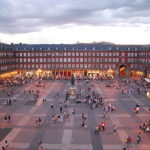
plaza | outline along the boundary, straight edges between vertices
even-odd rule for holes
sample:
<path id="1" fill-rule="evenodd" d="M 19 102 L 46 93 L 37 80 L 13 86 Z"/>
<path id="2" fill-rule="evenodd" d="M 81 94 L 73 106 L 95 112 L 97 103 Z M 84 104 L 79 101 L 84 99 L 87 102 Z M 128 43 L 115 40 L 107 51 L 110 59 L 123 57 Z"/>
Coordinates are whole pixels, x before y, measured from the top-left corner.
<path id="1" fill-rule="evenodd" d="M 87 83 L 83 80 L 76 80 L 75 83 L 77 90 L 80 89 L 81 97 L 84 99 L 86 95 L 94 91 L 97 94 L 103 98 L 103 106 L 90 109 L 87 103 L 78 103 L 68 98 L 67 102 L 70 104 L 65 107 L 66 93 L 69 89 L 70 85 L 70 80 L 41 80 L 41 86 L 37 86 L 39 81 L 33 80 L 21 86 L 15 86 L 7 87 L 3 90 L 0 91 L 0 147 L 4 146 L 6 139 L 9 145 L 9 150 L 38 150 L 39 146 L 39 140 L 43 141 L 41 145 L 45 150 L 121 150 L 128 145 L 124 145 L 124 139 L 130 136 L 132 139 L 132 144 L 126 149 L 137 150 L 150 150 L 150 134 L 139 129 L 139 125 L 144 122 L 148 122 L 150 118 L 150 114 L 149 109 L 150 105 L 150 101 L 144 92 L 144 88 L 141 88 L 140 96 L 137 91 L 137 85 L 134 81 L 134 79 L 130 79 L 131 82 L 126 85 L 126 88 L 131 89 L 131 94 L 124 93 L 120 90 L 117 89 L 119 82 L 123 83 L 122 79 L 117 78 L 114 83 L 114 87 L 106 87 L 108 81 L 106 80 L 101 81 L 95 80 L 91 80 Z M 60 114 L 60 103 L 62 106 L 62 112 L 65 112 L 70 115 L 70 119 L 63 119 L 63 122 L 59 122 L 57 118 L 56 124 L 52 118 L 52 114 Z M 116 106 L 116 111 L 107 113 L 105 119 L 103 116 L 104 107 L 108 102 Z M 107 122 L 105 130 L 95 134 L 95 127 L 99 125 L 103 120 Z M 81 125 L 83 112 L 86 117 L 87 128 L 82 128 Z M 137 114 L 132 110 L 138 103 L 140 106 L 140 112 Z M 141 142 L 137 145 L 137 134 L 141 131 Z M 41 119 L 41 124 L 39 127 L 35 127 L 36 120 L 40 117 Z M 5 116 L 9 115 L 11 116 L 11 121 L 5 120 Z M 37 91 L 39 91 L 39 97 L 35 100 L 34 96 Z M 8 98 L 12 99 L 11 106 L 7 102 Z M 118 126 L 115 135 L 114 133 L 114 125 Z M 50 122 L 47 122 L 46 116 L 50 116 Z M 75 109 L 75 114 L 71 113 L 73 109 Z M 51 104 L 53 104 L 54 108 L 51 108 Z M 7 95 L 13 91 L 13 94 Z M 89 86 L 91 90 L 87 90 Z M 43 99 L 47 99 L 44 103 Z"/>

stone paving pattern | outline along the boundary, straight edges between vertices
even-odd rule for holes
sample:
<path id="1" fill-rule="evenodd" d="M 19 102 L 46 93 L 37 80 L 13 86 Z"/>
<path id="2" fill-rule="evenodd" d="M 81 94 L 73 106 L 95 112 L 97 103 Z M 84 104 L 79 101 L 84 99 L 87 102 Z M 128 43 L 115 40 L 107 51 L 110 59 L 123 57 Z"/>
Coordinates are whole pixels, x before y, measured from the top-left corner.
<path id="1" fill-rule="evenodd" d="M 27 84 L 21 87 L 14 87 L 6 88 L 4 93 L 0 90 L 0 148 L 4 144 L 5 140 L 8 140 L 9 146 L 9 150 L 38 150 L 38 142 L 41 138 L 43 147 L 47 150 L 122 150 L 124 143 L 124 138 L 130 135 L 133 140 L 133 145 L 128 149 L 135 150 L 150 150 L 150 135 L 142 132 L 142 140 L 140 144 L 136 146 L 136 136 L 139 131 L 139 124 L 150 119 L 150 113 L 148 112 L 148 108 L 150 105 L 150 101 L 143 95 L 138 95 L 136 91 L 136 85 L 133 83 L 129 84 L 132 89 L 132 95 L 122 94 L 121 91 L 117 90 L 113 87 L 106 87 L 106 82 L 100 82 L 94 81 L 94 85 L 92 90 L 101 95 L 113 104 L 117 105 L 117 111 L 112 113 L 110 112 L 106 115 L 106 119 L 105 119 L 107 123 L 106 130 L 98 135 L 94 135 L 95 126 L 105 120 L 102 117 L 103 111 L 103 107 L 101 108 L 90 109 L 87 104 L 76 104 L 72 103 L 68 108 L 63 107 L 63 111 L 69 112 L 70 116 L 70 120 L 62 123 L 56 123 L 56 124 L 52 121 L 48 125 L 46 121 L 46 116 L 55 113 L 59 113 L 59 103 L 65 101 L 66 92 L 69 88 L 70 82 L 61 80 L 52 80 L 48 81 L 42 81 L 45 85 L 45 87 L 37 87 L 35 82 Z M 16 96 L 17 102 L 12 102 L 11 106 L 6 106 L 7 95 L 7 91 L 10 91 L 12 88 L 14 90 L 14 94 L 12 97 Z M 30 90 L 39 90 L 40 94 L 39 98 L 35 104 L 33 102 L 29 103 L 28 100 L 34 100 L 32 95 L 28 92 Z M 87 121 L 88 129 L 81 129 L 81 123 L 82 119 L 81 116 L 83 112 L 87 117 Z M 86 84 L 83 80 L 78 83 L 82 90 L 82 94 L 87 94 L 87 86 L 92 84 L 90 83 Z M 137 103 L 141 105 L 141 109 L 139 114 L 133 113 L 133 108 Z M 42 123 L 41 127 L 37 128 L 34 127 L 35 122 L 38 117 L 41 117 Z M 4 115 L 11 115 L 11 122 L 9 123 L 4 121 Z M 113 125 L 116 124 L 117 128 L 117 132 L 114 136 L 113 131 Z M 55 105 L 53 110 L 49 107 L 52 102 Z M 75 115 L 72 115 L 72 108 L 76 109 Z M 47 98 L 47 100 L 44 104 L 42 101 L 43 98 Z M 58 91 L 59 95 L 55 96 Z M 24 89 L 27 93 L 24 94 Z M 77 86 L 77 80 L 76 83 Z"/>

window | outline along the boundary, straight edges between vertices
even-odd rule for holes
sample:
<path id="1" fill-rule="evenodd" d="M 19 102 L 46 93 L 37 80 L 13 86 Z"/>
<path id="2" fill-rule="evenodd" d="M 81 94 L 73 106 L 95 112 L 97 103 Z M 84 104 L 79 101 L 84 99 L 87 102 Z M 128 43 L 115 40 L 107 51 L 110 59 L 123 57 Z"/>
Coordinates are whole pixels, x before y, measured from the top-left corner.
<path id="1" fill-rule="evenodd" d="M 79 68 L 79 64 L 76 64 L 76 68 Z"/>
<path id="2" fill-rule="evenodd" d="M 40 58 L 40 62 L 42 63 L 42 58 Z"/>
<path id="3" fill-rule="evenodd" d="M 65 57 L 64 60 L 65 64 L 67 61 Z"/>
<path id="4" fill-rule="evenodd" d="M 84 56 L 87 56 L 87 52 L 84 52 Z"/>
<path id="5" fill-rule="evenodd" d="M 53 53 L 52 51 L 52 57 L 56 56 L 55 55 L 54 51 Z"/>
<path id="6" fill-rule="evenodd" d="M 83 68 L 83 64 L 80 64 L 80 68 Z"/>
<path id="7" fill-rule="evenodd" d="M 91 52 L 88 52 L 88 56 L 91 56 Z"/>
<path id="8" fill-rule="evenodd" d="M 30 57 L 30 53 L 28 53 L 28 57 Z"/>
<path id="9" fill-rule="evenodd" d="M 91 64 L 88 64 L 88 68 L 91 68 Z"/>
<path id="10" fill-rule="evenodd" d="M 117 67 L 115 66 L 117 65 L 113 64 L 113 68 Z"/>
<path id="11" fill-rule="evenodd" d="M 87 62 L 87 58 L 84 58 L 84 62 Z"/>
<path id="12" fill-rule="evenodd" d="M 76 52 L 76 56 L 79 56 L 79 52 Z"/>
<path id="13" fill-rule="evenodd" d="M 80 56 L 83 56 L 83 52 L 80 52 Z"/>
<path id="14" fill-rule="evenodd" d="M 95 56 L 95 52 L 94 53 L 93 51 L 92 56 Z"/>
<path id="15" fill-rule="evenodd" d="M 61 64 L 63 61 L 63 59 L 61 57 L 60 60 Z"/>
<path id="16" fill-rule="evenodd" d="M 120 60 L 123 62 L 125 62 L 125 59 L 123 58 Z"/>
<path id="17" fill-rule="evenodd" d="M 80 58 L 80 62 L 83 62 L 83 58 Z"/>
<path id="18" fill-rule="evenodd" d="M 72 56 L 75 56 L 75 52 L 72 52 Z"/>
<path id="19" fill-rule="evenodd" d="M 87 68 L 87 64 L 84 64 L 84 68 Z"/>
<path id="20" fill-rule="evenodd" d="M 72 53 L 68 52 L 68 56 L 71 56 L 71 54 Z"/>
<path id="21" fill-rule="evenodd" d="M 88 62 L 91 62 L 91 58 L 88 58 Z"/>
<path id="22" fill-rule="evenodd" d="M 122 51 L 122 57 L 126 56 L 125 55 L 124 51 L 123 53 Z"/>
<path id="23" fill-rule="evenodd" d="M 71 68 L 71 64 L 68 64 L 68 68 Z"/>
<path id="24" fill-rule="evenodd" d="M 72 68 L 75 68 L 75 64 L 72 64 Z"/>
<path id="25" fill-rule="evenodd" d="M 56 60 L 57 64 L 59 61 L 59 59 L 57 57 Z"/>
<path id="26" fill-rule="evenodd" d="M 71 58 L 68 58 L 68 62 L 70 63 L 71 62 Z"/>
<path id="27" fill-rule="evenodd" d="M 55 58 L 52 58 L 52 62 L 55 62 Z"/>
<path id="28" fill-rule="evenodd" d="M 74 63 L 75 62 L 75 58 L 72 58 L 72 62 Z"/>
<path id="29" fill-rule="evenodd" d="M 34 68 L 34 64 L 32 64 L 32 68 Z"/>
<path id="30" fill-rule="evenodd" d="M 92 58 L 92 62 L 95 63 L 95 58 Z"/>
<path id="31" fill-rule="evenodd" d="M 24 53 L 24 57 L 26 57 L 26 53 Z"/>
<path id="32" fill-rule="evenodd" d="M 76 58 L 76 62 L 79 62 L 79 58 Z"/>
<path id="33" fill-rule="evenodd" d="M 96 62 L 98 63 L 99 62 L 99 58 L 96 58 Z"/>
<path id="34" fill-rule="evenodd" d="M 101 52 L 101 56 L 103 56 L 103 52 Z"/>

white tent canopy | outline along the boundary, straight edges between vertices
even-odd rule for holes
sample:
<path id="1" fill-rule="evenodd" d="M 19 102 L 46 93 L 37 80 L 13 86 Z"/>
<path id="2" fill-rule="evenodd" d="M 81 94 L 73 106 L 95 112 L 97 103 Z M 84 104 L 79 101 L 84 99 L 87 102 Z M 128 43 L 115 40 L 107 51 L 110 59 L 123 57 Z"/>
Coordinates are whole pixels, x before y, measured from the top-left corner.
<path id="1" fill-rule="evenodd" d="M 150 83 L 150 79 L 146 78 L 143 79 L 148 83 Z"/>

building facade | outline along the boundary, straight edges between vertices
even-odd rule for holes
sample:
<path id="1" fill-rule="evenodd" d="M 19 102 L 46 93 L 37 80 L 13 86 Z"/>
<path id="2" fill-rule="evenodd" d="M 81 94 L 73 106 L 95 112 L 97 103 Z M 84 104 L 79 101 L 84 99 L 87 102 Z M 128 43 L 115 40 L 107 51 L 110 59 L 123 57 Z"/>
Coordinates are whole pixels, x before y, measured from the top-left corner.
<path id="1" fill-rule="evenodd" d="M 0 76 L 3 77 L 7 76 L 9 74 L 13 74 L 22 73 L 31 76 L 36 75 L 37 77 L 44 76 L 48 76 L 60 78 L 70 78 L 72 73 L 77 77 L 87 76 L 97 78 L 95 77 L 106 76 L 114 77 L 117 76 L 130 76 L 145 77 L 150 78 L 150 46 L 146 45 L 117 45 L 106 43 L 97 43 L 95 44 L 35 44 L 31 45 L 25 44 L 10 44 L 12 45 L 1 44 L 0 51 Z"/>

